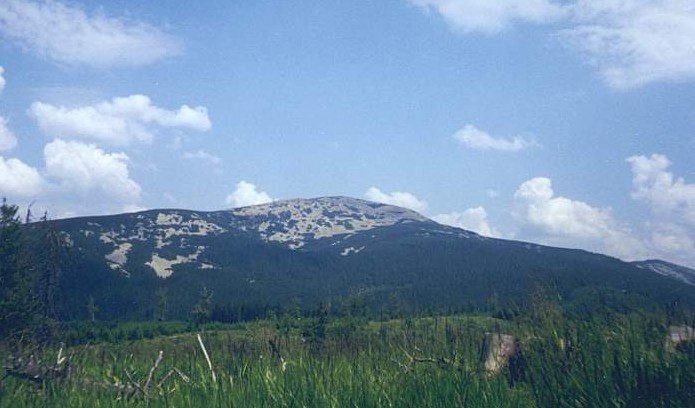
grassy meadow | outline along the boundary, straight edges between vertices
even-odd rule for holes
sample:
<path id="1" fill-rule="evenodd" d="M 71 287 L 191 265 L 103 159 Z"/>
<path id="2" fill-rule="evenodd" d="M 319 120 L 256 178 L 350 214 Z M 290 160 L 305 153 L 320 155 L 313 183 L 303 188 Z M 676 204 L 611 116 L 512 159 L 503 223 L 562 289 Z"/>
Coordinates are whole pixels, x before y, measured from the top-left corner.
<path id="1" fill-rule="evenodd" d="M 669 323 L 666 315 L 637 313 L 607 315 L 600 317 L 566 317 L 560 309 L 547 308 L 539 312 L 504 320 L 480 315 L 461 315 L 370 321 L 364 318 L 298 317 L 280 322 L 275 319 L 225 326 L 211 326 L 145 339 L 68 345 L 61 353 L 67 356 L 71 367 L 68 378 L 35 382 L 7 375 L 0 384 L 0 407 L 418 407 L 695 407 L 695 349 L 686 344 L 675 348 L 664 347 Z M 517 340 L 519 352 L 500 373 L 486 374 L 480 364 L 483 340 L 487 332 L 513 334 Z M 46 365 L 56 361 L 59 346 L 23 351 L 41 357 Z M 208 354 L 210 364 L 199 342 L 198 333 Z M 160 351 L 162 359 L 154 366 Z"/>

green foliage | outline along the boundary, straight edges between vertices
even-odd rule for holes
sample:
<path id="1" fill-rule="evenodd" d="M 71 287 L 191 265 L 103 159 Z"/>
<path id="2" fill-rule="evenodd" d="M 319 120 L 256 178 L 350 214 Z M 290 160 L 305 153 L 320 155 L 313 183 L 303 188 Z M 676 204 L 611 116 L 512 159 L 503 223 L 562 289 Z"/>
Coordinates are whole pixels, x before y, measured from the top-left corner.
<path id="1" fill-rule="evenodd" d="M 88 298 L 86 308 L 87 308 L 87 312 L 89 316 L 89 320 L 92 322 L 96 322 L 96 314 L 98 313 L 99 309 L 93 296 L 90 295 Z"/>
<path id="2" fill-rule="evenodd" d="M 92 322 L 77 321 L 71 322 L 58 323 L 54 340 L 56 344 L 61 343 L 70 346 L 93 343 L 109 343 L 114 344 L 127 341 L 132 341 L 144 339 L 150 339 L 160 336 L 168 336 L 181 333 L 189 332 L 191 328 L 188 323 L 180 322 L 132 322 L 124 323 L 102 322 L 98 321 Z"/>
<path id="3" fill-rule="evenodd" d="M 14 205 L 9 205 L 4 199 L 0 208 L 0 340 L 4 339 L 13 342 L 24 340 L 31 334 L 30 330 L 36 322 L 37 305 L 32 292 L 32 283 L 31 270 L 25 249 L 20 220 L 17 215 L 18 207 Z"/>
<path id="4" fill-rule="evenodd" d="M 212 302 L 213 292 L 204 285 L 200 292 L 200 298 L 199 302 L 195 305 L 192 311 L 193 319 L 194 323 L 197 325 L 210 321 L 212 314 L 213 303 Z"/>
<path id="5" fill-rule="evenodd" d="M 354 333 L 345 336 L 350 317 L 330 315 L 327 305 L 295 322 L 287 338 L 270 320 L 222 328 L 206 327 L 203 338 L 216 375 L 214 381 L 194 334 L 159 337 L 166 328 L 184 330 L 184 326 L 153 322 L 119 325 L 73 323 L 75 333 L 102 330 L 118 337 L 113 343 L 82 346 L 66 350 L 73 357 L 73 376 L 65 383 L 48 385 L 38 390 L 14 378 L 7 378 L 0 393 L 0 406 L 20 407 L 57 406 L 86 407 L 260 406 L 449 407 L 690 407 L 695 396 L 695 363 L 689 343 L 670 351 L 664 347 L 668 317 L 663 313 L 613 314 L 609 320 L 599 315 L 570 315 L 558 306 L 558 299 L 538 296 L 532 310 L 510 321 L 478 315 L 437 316 L 367 322 Z M 480 353 L 486 332 L 509 333 L 517 337 L 521 352 L 503 372 L 493 376 L 480 371 Z M 191 380 L 172 375 L 156 392 L 127 398 L 107 388 L 109 383 L 129 383 L 128 375 L 143 379 L 160 349 L 165 357 L 154 379 L 158 380 L 175 367 Z M 55 351 L 49 351 L 44 360 L 55 359 Z M 316 340 L 307 340 L 307 332 Z"/>
<path id="6" fill-rule="evenodd" d="M 62 313 L 61 306 L 61 299 L 62 293 L 61 280 L 66 268 L 69 268 L 68 261 L 69 256 L 67 250 L 68 245 L 64 237 L 54 223 L 50 223 L 46 214 L 34 226 L 34 236 L 38 240 L 31 249 L 32 253 L 32 261 L 36 274 L 35 278 L 36 282 L 34 286 L 38 298 L 41 315 L 45 319 L 56 320 L 60 319 Z"/>
<path id="7" fill-rule="evenodd" d="M 163 287 L 158 287 L 155 293 L 156 301 L 155 317 L 157 321 L 164 321 L 166 318 L 167 309 L 168 305 L 168 301 L 167 290 Z"/>
<path id="8" fill-rule="evenodd" d="M 54 252 L 61 256 L 43 257 L 64 261 L 58 268 L 44 268 L 54 291 L 41 297 L 56 299 L 49 315 L 56 315 L 60 320 L 90 319 L 84 305 L 88 296 L 93 296 L 100 307 L 99 318 L 103 320 L 122 320 L 192 319 L 191 312 L 200 303 L 199 288 L 204 286 L 216 291 L 209 319 L 230 322 L 265 316 L 271 308 L 280 313 L 296 299 L 304 311 L 315 310 L 322 301 L 338 306 L 348 300 L 353 301 L 353 316 L 363 315 L 370 318 L 414 316 L 436 310 L 440 313 L 488 311 L 504 319 L 513 319 L 517 309 L 529 303 L 529 295 L 539 285 L 550 285 L 563 297 L 563 303 L 574 301 L 575 296 L 587 296 L 585 306 L 594 307 L 593 301 L 606 300 L 604 307 L 631 311 L 633 304 L 662 306 L 673 302 L 695 306 L 695 291 L 681 282 L 612 258 L 583 251 L 535 246 L 520 242 L 490 239 L 464 238 L 446 227 L 425 223 L 405 223 L 351 234 L 350 246 L 366 249 L 350 256 L 340 256 L 341 237 L 310 240 L 299 250 L 291 250 L 281 243 L 260 241 L 252 231 L 255 227 L 227 212 L 199 213 L 176 210 L 184 219 L 200 218 L 221 225 L 236 226 L 218 234 L 171 235 L 163 247 L 157 244 L 156 218 L 165 209 L 141 213 L 48 221 L 45 227 L 30 225 L 24 229 L 35 244 L 32 253 L 45 254 L 49 246 L 39 238 L 54 230 L 54 237 L 69 237 L 73 247 Z M 205 248 L 193 262 L 173 265 L 173 274 L 164 281 L 148 265 L 154 253 L 167 259 L 191 255 L 201 247 Z M 114 243 L 99 239 L 104 234 L 116 234 L 122 240 L 137 236 L 127 254 L 127 263 L 114 270 L 105 257 L 115 251 Z M 588 296 L 593 288 L 601 288 L 624 294 L 618 303 L 609 296 Z M 157 291 L 166 286 L 166 297 Z M 250 305 L 261 310 L 251 313 Z M 432 231 L 426 238 L 422 231 Z M 208 320 L 204 312 L 199 317 Z"/>
<path id="9" fill-rule="evenodd" d="M 503 407 L 523 406 L 527 393 L 510 389 L 503 378 L 490 380 L 467 372 L 422 366 L 411 366 L 404 351 L 421 349 L 423 353 L 445 353 L 451 355 L 450 348 L 470 346 L 468 336 L 453 337 L 450 344 L 437 340 L 443 332 L 443 319 L 437 319 L 435 329 L 432 320 L 414 323 L 413 330 L 404 335 L 404 325 L 399 321 L 385 322 L 381 331 L 372 326 L 361 332 L 358 349 L 350 344 L 356 338 L 347 339 L 326 333 L 325 342 L 319 353 L 299 335 L 292 335 L 285 341 L 275 341 L 279 333 L 271 324 L 261 322 L 220 332 L 206 332 L 203 337 L 215 370 L 217 381 L 212 380 L 201 352 L 193 334 L 135 342 L 81 347 L 67 351 L 74 354 L 72 379 L 68 382 L 38 391 L 29 391 L 18 379 L 7 379 L 5 393 L 0 394 L 0 406 L 10 402 L 12 406 L 71 406 L 75 407 L 130 406 L 156 407 L 179 406 L 450 406 L 452 402 L 473 403 L 479 401 Z M 164 358 L 158 379 L 175 366 L 191 379 L 188 383 L 175 376 L 148 399 L 141 396 L 128 399 L 109 391 L 103 383 L 128 382 L 127 372 L 140 379 L 149 369 L 158 350 L 164 350 Z M 85 387 L 86 378 L 103 384 L 97 387 Z M 452 325 L 458 327 L 465 319 L 454 318 Z M 469 347 L 471 352 L 465 356 L 474 359 L 477 351 Z M 267 346 L 271 339 L 277 350 L 276 354 Z M 471 338 L 483 335 L 481 325 Z M 48 354 L 47 361 L 56 355 Z"/>

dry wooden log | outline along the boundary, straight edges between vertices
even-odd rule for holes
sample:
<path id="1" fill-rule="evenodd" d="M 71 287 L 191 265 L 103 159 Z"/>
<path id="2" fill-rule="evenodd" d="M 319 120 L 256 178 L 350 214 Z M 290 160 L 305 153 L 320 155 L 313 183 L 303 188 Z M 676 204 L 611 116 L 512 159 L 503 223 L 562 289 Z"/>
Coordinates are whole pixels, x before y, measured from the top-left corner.
<path id="1" fill-rule="evenodd" d="M 68 377 L 70 370 L 70 365 L 68 359 L 62 356 L 62 347 L 58 355 L 56 364 L 46 364 L 32 355 L 26 360 L 20 357 L 10 356 L 7 365 L 4 366 L 6 378 L 8 376 L 30 381 L 38 384 L 42 384 L 47 381 L 54 381 L 64 379 Z"/>

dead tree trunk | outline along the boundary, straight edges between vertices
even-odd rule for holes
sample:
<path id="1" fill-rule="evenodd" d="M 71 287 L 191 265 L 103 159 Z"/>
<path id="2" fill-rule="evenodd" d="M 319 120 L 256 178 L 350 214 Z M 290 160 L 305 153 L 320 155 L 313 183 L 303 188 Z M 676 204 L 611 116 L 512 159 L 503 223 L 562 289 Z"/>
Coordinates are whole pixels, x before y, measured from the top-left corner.
<path id="1" fill-rule="evenodd" d="M 481 357 L 481 365 L 484 372 L 489 375 L 497 374 L 508 364 L 510 360 L 517 352 L 516 341 L 514 336 L 505 334 L 495 333 L 486 333 L 484 339 Z"/>

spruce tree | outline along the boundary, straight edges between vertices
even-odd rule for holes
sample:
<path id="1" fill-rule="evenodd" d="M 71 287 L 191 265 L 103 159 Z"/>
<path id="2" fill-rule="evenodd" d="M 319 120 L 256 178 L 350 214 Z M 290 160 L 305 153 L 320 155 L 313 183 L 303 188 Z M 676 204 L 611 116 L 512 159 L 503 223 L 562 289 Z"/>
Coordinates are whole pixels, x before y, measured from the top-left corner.
<path id="1" fill-rule="evenodd" d="M 23 239 L 21 222 L 17 214 L 19 208 L 15 205 L 9 205 L 4 198 L 0 210 L 0 339 L 14 341 L 29 338 L 30 331 L 36 319 L 36 304 L 33 297 L 32 290 L 31 268 L 28 262 Z"/>

